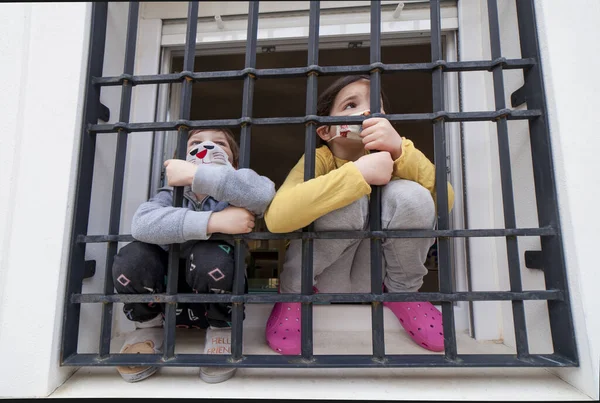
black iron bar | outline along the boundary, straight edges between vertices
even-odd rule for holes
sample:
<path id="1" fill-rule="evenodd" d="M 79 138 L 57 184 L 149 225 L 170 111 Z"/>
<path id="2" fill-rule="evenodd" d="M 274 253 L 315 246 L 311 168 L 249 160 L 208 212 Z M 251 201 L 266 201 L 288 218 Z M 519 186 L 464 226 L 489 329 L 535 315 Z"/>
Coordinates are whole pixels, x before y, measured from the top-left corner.
<path id="1" fill-rule="evenodd" d="M 246 68 L 254 68 L 256 64 L 257 39 L 259 15 L 259 1 L 250 1 L 249 3 L 245 65 Z M 243 303 L 233 303 L 232 310 L 232 359 L 236 361 L 242 359 L 243 349 L 243 330 L 244 308 Z M 241 295 L 245 293 L 245 288 L 244 284 L 246 276 L 245 257 L 247 252 L 246 243 L 236 239 L 235 244 L 235 269 L 233 291 L 233 295 Z M 250 168 L 251 138 L 251 125 L 242 125 L 240 139 L 240 153 L 239 168 Z M 244 82 L 242 105 L 242 118 L 250 118 L 252 115 L 255 77 L 249 75 L 245 77 Z"/>
<path id="2" fill-rule="evenodd" d="M 516 219 L 512 184 L 511 163 L 507 119 L 499 118 L 496 122 L 497 132 L 503 206 L 505 228 L 516 228 Z M 517 355 L 523 357 L 529 354 L 524 306 L 523 301 L 512 301 L 512 308 Z M 517 238 L 511 236 L 506 239 L 510 287 L 511 291 L 520 292 L 522 288 L 520 269 L 519 252 Z M 495 0 L 487 0 L 490 31 L 491 57 L 501 57 L 501 46 L 497 4 Z M 502 66 L 498 65 L 493 70 L 494 93 L 496 110 L 500 110 L 506 107 Z"/>
<path id="3" fill-rule="evenodd" d="M 374 68 L 379 68 L 382 74 L 387 74 L 401 72 L 421 72 L 428 73 L 435 69 L 440 68 L 445 72 L 490 71 L 496 64 L 501 64 L 505 70 L 514 69 L 526 69 L 535 65 L 535 59 L 531 58 L 517 59 L 507 59 L 501 58 L 496 60 L 486 61 L 471 61 L 445 62 L 440 65 L 437 61 L 426 63 L 387 64 L 381 63 L 377 65 L 319 66 L 315 64 L 304 67 L 262 69 L 251 69 L 205 72 L 160 74 L 154 75 L 124 76 L 102 77 L 94 76 L 92 80 L 95 85 L 102 86 L 119 86 L 126 77 L 135 85 L 160 84 L 181 82 L 182 76 L 189 76 L 194 82 L 226 80 L 237 80 L 245 78 L 249 73 L 258 78 L 283 78 L 304 77 L 311 71 L 317 71 L 320 76 L 334 76 L 352 74 L 367 74 Z"/>
<path id="4" fill-rule="evenodd" d="M 70 296 L 81 292 L 84 273 L 86 245 L 80 244 L 77 240 L 80 235 L 87 233 L 88 229 L 96 143 L 96 134 L 87 131 L 88 125 L 97 123 L 100 112 L 100 87 L 92 85 L 91 76 L 101 76 L 104 61 L 108 7 L 108 2 L 93 2 L 92 6 L 87 73 L 84 106 L 81 131 L 81 142 L 79 152 L 77 176 L 73 213 L 73 222 L 70 235 L 70 250 L 68 259 L 67 272 L 66 296 L 64 304 L 64 314 L 62 326 L 61 354 L 61 362 L 77 354 L 79 332 L 80 304 L 70 303 Z"/>
<path id="5" fill-rule="evenodd" d="M 446 143 L 445 124 L 443 120 L 438 120 L 433 123 L 435 173 L 435 185 L 437 201 L 437 227 L 442 230 L 446 230 L 450 228 L 448 205 L 447 171 L 446 160 Z M 448 237 L 437 237 L 438 253 L 438 273 L 440 292 L 449 294 L 453 292 L 453 276 L 452 261 L 450 253 L 450 241 Z M 444 336 L 445 356 L 447 360 L 455 360 L 457 355 L 456 336 L 455 332 L 453 303 L 449 302 L 442 302 L 442 312 Z M 432 0 L 430 4 L 431 26 L 431 55 L 433 61 L 440 60 L 442 56 L 442 46 L 440 0 Z M 437 69 L 432 72 L 433 112 L 444 110 L 444 73 L 441 69 Z"/>
<path id="6" fill-rule="evenodd" d="M 370 64 L 375 65 L 381 63 L 381 5 L 379 0 L 371 1 L 370 18 Z M 385 354 L 383 312 L 383 304 L 379 302 L 371 302 L 373 359 L 383 361 Z M 370 243 L 371 287 L 371 293 L 380 296 L 383 292 L 382 261 L 382 240 L 378 238 L 371 238 Z M 381 187 L 372 185 L 369 203 L 369 230 L 374 231 L 381 231 Z M 371 116 L 379 116 L 381 109 L 381 69 L 375 68 L 370 71 L 370 106 Z"/>
<path id="7" fill-rule="evenodd" d="M 123 189 L 128 135 L 127 131 L 119 131 L 117 137 L 116 153 L 113 177 L 113 181 L 109 220 L 109 234 L 119 234 Z M 139 11 L 139 2 L 129 2 L 124 69 L 124 74 L 133 74 L 134 69 Z M 113 304 L 105 303 L 102 308 L 101 328 L 99 344 L 99 356 L 104 357 L 110 353 L 110 343 L 112 335 Z M 118 246 L 118 242 L 108 242 L 107 247 L 104 282 L 104 294 L 111 294 L 115 291 L 112 276 L 112 266 Z M 129 122 L 130 116 L 133 84 L 126 80 L 122 86 L 119 122 Z"/>
<path id="8" fill-rule="evenodd" d="M 371 231 L 336 231 L 279 233 L 261 232 L 257 232 L 240 236 L 240 235 L 233 236 L 221 234 L 217 234 L 211 237 L 211 239 L 220 240 L 240 238 L 257 240 L 262 239 L 358 239 L 374 237 L 379 238 L 417 238 L 440 237 L 492 237 L 515 236 L 547 236 L 556 235 L 557 231 L 553 228 L 547 227 L 537 228 L 497 229 L 464 229 L 442 230 L 393 230 Z M 113 241 L 117 241 L 128 242 L 133 240 L 132 235 L 80 235 L 76 238 L 78 243 L 99 243 Z"/>
<path id="9" fill-rule="evenodd" d="M 514 355 L 500 354 L 482 354 L 458 355 L 456 361 L 447 361 L 443 355 L 386 355 L 386 362 L 373 360 L 371 355 L 316 355 L 312 361 L 299 360 L 294 357 L 279 355 L 248 355 L 243 361 L 234 364 L 229 361 L 227 356 L 221 355 L 180 354 L 168 361 L 163 361 L 160 355 L 142 354 L 113 354 L 102 360 L 96 360 L 93 354 L 80 354 L 67 360 L 64 365 L 73 366 L 118 366 L 133 365 L 144 366 L 148 365 L 164 367 L 194 367 L 207 365 L 224 367 L 267 368 L 355 368 L 430 367 L 568 367 L 573 366 L 573 362 L 559 354 L 549 354 L 531 355 L 525 359 L 520 359 Z"/>
<path id="10" fill-rule="evenodd" d="M 312 302 L 302 303 L 301 310 L 301 355 L 304 360 L 309 361 L 313 358 L 313 307 Z M 320 7 L 319 1 L 311 1 L 309 13 L 309 29 L 307 66 L 318 65 L 319 41 Z M 302 239 L 302 260 L 301 293 L 305 296 L 313 295 L 313 239 Z M 306 124 L 305 133 L 305 149 L 304 180 L 307 181 L 315 178 L 316 131 L 316 123 L 311 121 Z M 314 116 L 317 112 L 317 100 L 318 78 L 316 72 L 309 72 L 307 78 L 307 84 L 305 112 L 307 116 Z M 303 228 L 303 232 L 314 232 L 314 226 L 312 222 L 307 228 Z"/>
<path id="11" fill-rule="evenodd" d="M 355 116 L 329 116 L 325 117 L 317 116 L 309 116 L 307 117 L 248 118 L 244 119 L 221 119 L 193 121 L 189 120 L 182 120 L 167 122 L 154 122 L 128 123 L 120 122 L 113 124 L 91 124 L 86 127 L 88 131 L 96 133 L 114 133 L 121 129 L 130 132 L 144 132 L 154 130 L 172 131 L 177 130 L 181 126 L 185 126 L 190 129 L 217 127 L 215 126 L 233 128 L 248 124 L 255 126 L 284 125 L 307 125 L 310 121 L 321 125 L 361 123 L 365 117 Z M 454 112 L 447 112 L 404 114 L 392 114 L 378 115 L 384 117 L 391 122 L 432 122 L 437 121 L 456 122 L 494 121 L 505 115 L 507 120 L 530 120 L 541 116 L 541 110 L 515 110 L 507 109 L 502 111 Z"/>
<path id="12" fill-rule="evenodd" d="M 190 1 L 188 7 L 186 41 L 184 59 L 184 70 L 193 71 L 194 67 L 198 13 L 198 1 Z M 168 303 L 165 307 L 164 329 L 165 335 L 163 356 L 165 360 L 170 360 L 175 354 L 176 303 Z M 178 276 L 180 265 L 180 244 L 171 244 L 169 250 L 168 263 L 167 282 L 166 289 L 168 294 L 172 295 L 177 294 L 178 288 Z M 191 111 L 192 88 L 193 84 L 191 80 L 184 79 L 182 83 L 180 117 L 182 119 L 189 119 Z M 190 127 L 184 126 L 179 126 L 177 136 L 177 145 L 176 154 L 178 159 L 185 159 L 187 148 L 187 139 Z M 182 207 L 183 203 L 183 187 L 179 186 L 174 188 L 173 207 Z"/>
<path id="13" fill-rule="evenodd" d="M 74 294 L 71 298 L 72 303 L 103 303 L 112 302 L 141 303 L 145 302 L 164 303 L 182 302 L 191 303 L 205 302 L 216 303 L 230 302 L 247 303 L 301 302 L 307 303 L 312 302 L 350 302 L 361 303 L 365 302 L 408 301 L 414 302 L 423 301 L 451 302 L 464 301 L 499 301 L 522 300 L 537 300 L 560 301 L 564 299 L 563 292 L 559 290 L 521 291 L 520 292 L 500 291 L 459 292 L 451 294 L 436 292 L 408 292 L 388 293 L 377 295 L 369 293 L 363 294 L 346 293 L 342 294 L 333 294 L 321 293 L 312 295 L 290 294 L 247 294 L 234 296 L 222 294 L 179 294 L 175 295 L 163 294 L 114 294 L 110 295 L 98 294 Z"/>

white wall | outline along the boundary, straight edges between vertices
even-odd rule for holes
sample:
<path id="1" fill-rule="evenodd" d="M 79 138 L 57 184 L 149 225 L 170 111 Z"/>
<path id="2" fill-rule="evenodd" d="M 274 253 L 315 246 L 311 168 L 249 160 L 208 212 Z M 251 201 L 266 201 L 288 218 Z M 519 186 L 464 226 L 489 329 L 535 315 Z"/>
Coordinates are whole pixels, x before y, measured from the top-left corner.
<path id="1" fill-rule="evenodd" d="M 67 253 L 78 148 L 81 125 L 85 65 L 87 60 L 90 10 L 90 3 L 55 4 L 51 3 L 17 3 L 0 5 L 0 71 L 1 83 L 0 112 L 1 116 L 0 173 L 0 219 L 2 224 L 0 252 L 0 397 L 46 396 L 71 373 L 72 369 L 58 367 Z"/>
<path id="2" fill-rule="evenodd" d="M 30 397 L 47 395 L 69 375 L 71 368 L 58 368 L 58 359 L 68 243 L 80 129 L 80 120 L 88 46 L 90 3 L 28 4 L 3 4 L 0 14 L 0 51 L 7 62 L 1 63 L 0 136 L 0 335 L 0 396 Z M 592 310 L 598 279 L 594 229 L 600 227 L 600 221 L 593 213 L 600 191 L 593 185 L 592 173 L 600 171 L 594 152 L 600 147 L 593 120 L 600 105 L 597 97 L 600 85 L 592 74 L 600 65 L 595 37 L 589 32 L 598 32 L 595 23 L 600 17 L 600 4 L 594 0 L 578 0 L 566 8 L 563 3 L 536 0 L 549 108 L 550 126 L 569 279 L 581 367 L 554 371 L 579 389 L 597 399 L 600 318 Z M 466 151 L 478 152 L 467 158 L 468 180 L 475 181 L 468 200 L 471 209 L 470 226 L 482 228 L 502 227 L 502 216 L 490 211 L 501 211 L 497 195 L 498 171 L 492 168 L 497 161 L 494 124 L 470 123 L 465 125 Z M 104 135 L 99 137 L 96 159 L 90 233 L 106 233 L 114 154 L 114 136 Z M 481 33 L 461 42 L 462 61 L 489 57 L 485 3 L 475 0 L 462 0 L 461 5 L 461 27 L 477 30 Z M 486 289 L 501 289 L 506 286 L 501 240 L 481 240 L 481 248 L 470 248 L 473 255 L 482 264 L 474 274 Z M 106 44 L 112 50 L 105 58 L 104 75 L 121 74 L 127 5 L 112 3 Z M 463 85 L 465 110 L 493 109 L 493 98 L 480 89 L 491 86 L 491 73 L 467 73 L 479 89 Z M 514 187 L 520 225 L 535 225 L 530 176 L 519 169 Z M 96 351 L 99 305 L 85 304 L 82 310 L 82 329 L 80 351 Z M 494 315 L 478 329 L 481 338 L 504 337 L 497 318 L 506 318 L 506 304 L 492 303 Z M 85 257 L 98 259 L 98 275 L 85 282 L 85 292 L 101 291 L 105 244 L 89 247 Z M 510 153 L 516 167 L 526 168 L 528 151 L 523 127 L 516 127 Z M 103 90 L 101 99 L 111 110 L 111 122 L 117 120 L 120 91 L 116 88 Z M 514 31 L 502 32 L 504 54 L 518 57 Z M 129 197 L 122 216 L 129 223 L 133 203 L 142 198 L 143 183 L 138 183 L 136 194 Z M 505 21 L 515 17 L 513 2 L 499 1 L 500 15 Z M 529 288 L 539 285 L 542 274 L 524 269 L 524 283 Z M 507 96 L 521 84 L 519 73 L 506 73 Z M 135 69 L 147 74 L 157 66 L 157 54 L 142 56 L 149 62 Z M 543 326 L 545 322 L 535 320 L 540 306 L 527 309 L 528 324 Z M 139 23 L 155 34 L 157 28 L 154 20 Z M 132 110 L 132 121 L 149 120 L 147 116 Z M 138 162 L 128 159 L 128 176 Z M 596 68 L 577 67 L 576 63 L 593 64 Z M 146 99 L 146 95 L 134 93 L 134 99 Z M 504 320 L 505 337 L 511 321 Z M 138 145 L 148 147 L 147 139 L 141 139 Z M 533 334 L 534 341 L 543 332 Z"/>
<path id="3" fill-rule="evenodd" d="M 597 175 L 600 170 L 600 160 L 597 152 L 600 148 L 597 121 L 600 104 L 600 83 L 595 74 L 600 67 L 600 56 L 598 52 L 598 22 L 600 18 L 600 2 L 593 0 L 577 0 L 568 3 L 536 0 L 537 16 L 547 100 L 563 238 L 580 362 L 580 368 L 564 369 L 556 371 L 563 378 L 595 399 L 599 400 L 600 318 L 595 309 L 599 305 L 597 299 L 600 274 L 598 267 L 597 230 L 600 226 L 600 219 L 596 211 L 600 197 Z"/>

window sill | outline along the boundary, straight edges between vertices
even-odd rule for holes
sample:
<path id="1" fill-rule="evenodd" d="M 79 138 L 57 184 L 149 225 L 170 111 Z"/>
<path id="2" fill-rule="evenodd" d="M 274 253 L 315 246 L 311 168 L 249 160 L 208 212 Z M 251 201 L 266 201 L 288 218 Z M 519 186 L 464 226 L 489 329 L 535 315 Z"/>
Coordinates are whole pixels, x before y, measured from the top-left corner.
<path id="1" fill-rule="evenodd" d="M 361 400 L 507 400 L 514 398 L 521 400 L 591 400 L 589 397 L 543 368 L 466 368 L 318 369 L 240 368 L 232 379 L 223 383 L 209 385 L 199 379 L 197 368 L 162 368 L 157 374 L 139 383 L 131 384 L 124 382 L 113 367 L 82 367 L 48 397 L 54 398 L 135 397 L 147 397 L 263 399 L 338 399 Z M 357 324 L 370 323 L 370 306 L 324 306 L 315 306 L 315 354 L 371 354 L 371 333 L 360 328 Z M 244 351 L 248 354 L 275 354 L 264 343 L 264 324 L 270 311 L 270 305 L 249 305 L 244 330 Z M 389 310 L 385 310 L 386 348 L 387 353 L 422 354 L 427 352 L 414 344 L 401 328 Z M 512 349 L 501 343 L 475 341 L 463 333 L 457 335 L 459 353 L 513 353 Z M 204 331 L 177 329 L 176 353 L 201 353 L 204 341 Z M 337 318 L 354 318 L 340 335 L 334 335 L 331 328 Z M 113 339 L 112 350 L 118 351 L 123 341 L 123 335 Z"/>

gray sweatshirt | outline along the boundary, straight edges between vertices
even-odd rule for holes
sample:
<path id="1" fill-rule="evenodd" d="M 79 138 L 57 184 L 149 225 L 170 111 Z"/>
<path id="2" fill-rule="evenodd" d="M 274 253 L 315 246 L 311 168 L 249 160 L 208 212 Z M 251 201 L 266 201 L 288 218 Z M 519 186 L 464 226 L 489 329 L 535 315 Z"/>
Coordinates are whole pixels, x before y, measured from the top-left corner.
<path id="1" fill-rule="evenodd" d="M 275 185 L 269 178 L 259 175 L 251 169 L 235 169 L 230 166 L 213 164 L 200 164 L 196 172 L 191 187 L 184 187 L 184 207 L 173 207 L 173 190 L 169 187 L 161 188 L 153 198 L 139 206 L 132 220 L 132 235 L 135 239 L 146 243 L 157 244 L 166 249 L 168 244 L 209 239 L 211 234 L 207 234 L 207 227 L 209 219 L 212 213 L 223 209 L 229 205 L 244 208 L 261 218 L 275 194 Z M 207 194 L 202 200 L 198 200 L 195 194 Z"/>

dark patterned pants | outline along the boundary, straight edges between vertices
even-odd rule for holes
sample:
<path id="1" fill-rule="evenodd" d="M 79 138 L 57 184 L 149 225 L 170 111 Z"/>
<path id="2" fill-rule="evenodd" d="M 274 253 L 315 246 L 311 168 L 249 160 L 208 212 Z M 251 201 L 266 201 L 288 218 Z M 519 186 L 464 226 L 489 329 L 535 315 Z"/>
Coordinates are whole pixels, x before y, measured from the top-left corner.
<path id="1" fill-rule="evenodd" d="M 179 268 L 178 293 L 231 293 L 233 285 L 234 267 L 234 251 L 232 246 L 224 242 L 207 240 L 197 242 L 188 248 Z M 120 249 L 115 257 L 112 269 L 113 281 L 118 294 L 145 294 L 162 293 L 166 291 L 168 261 L 168 252 L 156 245 L 135 241 Z M 231 303 L 178 303 L 176 309 L 176 327 L 190 328 L 229 327 L 231 320 Z M 151 320 L 160 314 L 164 314 L 164 304 L 154 303 L 125 303 L 123 310 L 129 320 L 140 322 Z"/>

